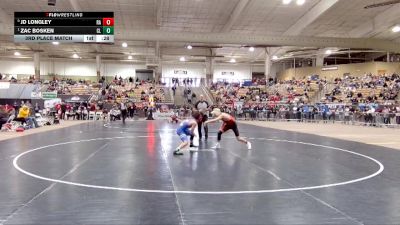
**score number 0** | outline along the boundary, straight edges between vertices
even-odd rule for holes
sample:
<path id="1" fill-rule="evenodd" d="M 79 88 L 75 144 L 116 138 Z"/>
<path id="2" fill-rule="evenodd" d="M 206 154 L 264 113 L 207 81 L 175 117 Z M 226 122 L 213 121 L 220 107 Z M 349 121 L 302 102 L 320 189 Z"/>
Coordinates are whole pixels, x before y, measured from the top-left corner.
<path id="1" fill-rule="evenodd" d="M 108 34 L 106 35 L 113 34 L 114 34 L 114 18 L 103 18 L 103 34 Z"/>
<path id="2" fill-rule="evenodd" d="M 114 18 L 103 18 L 103 26 L 114 26 Z"/>

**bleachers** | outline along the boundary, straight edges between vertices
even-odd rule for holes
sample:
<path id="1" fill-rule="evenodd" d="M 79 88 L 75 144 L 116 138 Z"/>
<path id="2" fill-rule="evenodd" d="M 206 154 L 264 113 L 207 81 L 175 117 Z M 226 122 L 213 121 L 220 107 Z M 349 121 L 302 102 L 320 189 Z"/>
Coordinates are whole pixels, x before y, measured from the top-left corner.
<path id="1" fill-rule="evenodd" d="M 311 101 L 315 99 L 320 89 L 320 82 L 325 83 L 325 81 L 304 79 L 305 80 L 300 80 L 282 81 L 270 86 L 262 85 L 257 85 L 240 87 L 237 85 L 218 83 L 213 85 L 211 92 L 216 100 L 218 105 L 221 107 L 232 107 L 234 102 L 240 101 L 243 102 L 243 107 L 248 108 L 260 108 L 268 107 L 272 105 L 283 104 L 311 103 Z"/>
<path id="2" fill-rule="evenodd" d="M 120 85 L 111 85 L 111 89 L 116 92 L 116 96 L 120 96 L 118 98 L 128 98 L 132 99 L 137 102 L 143 101 L 143 100 L 147 101 L 148 95 L 151 87 L 155 92 L 155 96 L 158 100 L 158 102 L 165 102 L 166 100 L 164 92 L 164 87 L 159 85 L 154 85 L 150 83 L 144 83 L 140 85 L 136 85 L 133 83 L 126 83 L 128 84 Z M 143 96 L 142 97 L 142 92 L 147 93 Z"/>
<path id="3" fill-rule="evenodd" d="M 362 102 L 371 102 L 382 103 L 388 100 L 394 100 L 398 94 L 400 89 L 396 83 L 396 79 L 392 79 L 392 76 L 380 76 L 366 75 L 362 77 L 348 77 L 341 79 L 337 79 L 335 85 L 335 89 L 322 100 L 327 100 L 335 103 L 339 102 L 343 103 Z M 388 86 L 384 89 L 384 84 Z"/>
<path id="4" fill-rule="evenodd" d="M 71 94 L 76 95 L 85 95 L 89 94 L 98 93 L 99 89 L 100 88 L 94 88 L 90 86 L 72 86 L 68 88 L 70 89 Z"/>

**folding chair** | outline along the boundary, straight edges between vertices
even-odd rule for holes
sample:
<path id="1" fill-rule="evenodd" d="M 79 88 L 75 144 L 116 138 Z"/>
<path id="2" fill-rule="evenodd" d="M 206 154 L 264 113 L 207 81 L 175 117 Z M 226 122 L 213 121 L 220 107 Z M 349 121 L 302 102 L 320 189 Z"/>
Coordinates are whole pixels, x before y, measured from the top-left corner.
<path id="1" fill-rule="evenodd" d="M 96 113 L 94 111 L 90 111 L 89 113 L 88 120 L 92 119 L 95 120 L 96 120 Z"/>
<path id="2" fill-rule="evenodd" d="M 97 111 L 99 112 L 96 112 L 95 116 L 95 120 L 99 120 L 103 117 L 103 113 L 101 111 Z"/>

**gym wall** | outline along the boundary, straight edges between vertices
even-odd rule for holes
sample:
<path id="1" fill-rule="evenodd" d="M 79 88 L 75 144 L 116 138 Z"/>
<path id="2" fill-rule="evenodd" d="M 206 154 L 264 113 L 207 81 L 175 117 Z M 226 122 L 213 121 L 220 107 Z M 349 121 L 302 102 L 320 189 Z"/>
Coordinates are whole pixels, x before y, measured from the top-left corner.
<path id="1" fill-rule="evenodd" d="M 337 65 L 333 65 L 324 67 L 312 67 L 293 68 L 285 70 L 281 72 L 277 75 L 278 80 L 289 80 L 293 78 L 298 79 L 302 79 L 308 76 L 313 75 L 320 75 L 321 78 L 325 78 L 329 80 L 332 80 L 339 77 L 343 77 L 344 74 L 350 74 L 354 76 L 361 76 L 366 73 L 379 74 L 387 73 L 386 74 L 400 73 L 400 63 L 373 62 L 368 63 L 350 64 Z M 325 69 L 329 68 L 333 70 L 322 71 Z"/>
<path id="2" fill-rule="evenodd" d="M 96 80 L 96 63 L 88 61 L 67 61 L 54 60 L 50 61 L 40 61 L 40 72 L 43 79 L 47 76 L 53 74 L 59 77 L 71 78 L 76 79 L 82 78 L 83 79 Z M 101 74 L 104 76 L 112 77 L 116 75 L 124 78 L 129 77 L 135 77 L 136 73 L 136 69 L 146 69 L 146 65 L 137 65 L 126 63 L 117 63 L 103 62 L 101 66 Z M 31 61 L 0 61 L 0 73 L 5 74 L 11 74 L 16 76 L 19 78 L 34 75 L 34 63 Z"/>

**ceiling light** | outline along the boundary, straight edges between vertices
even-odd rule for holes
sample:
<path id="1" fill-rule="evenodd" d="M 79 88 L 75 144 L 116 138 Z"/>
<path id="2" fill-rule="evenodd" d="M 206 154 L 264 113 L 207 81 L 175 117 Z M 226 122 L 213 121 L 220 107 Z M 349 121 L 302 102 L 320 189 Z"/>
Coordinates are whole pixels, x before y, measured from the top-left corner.
<path id="1" fill-rule="evenodd" d="M 189 46 L 188 44 L 187 49 L 191 50 L 193 48 L 190 44 Z"/>
<path id="2" fill-rule="evenodd" d="M 332 54 L 332 50 L 328 50 L 330 49 L 326 50 L 325 54 L 328 55 Z"/>
<path id="3" fill-rule="evenodd" d="M 59 42 L 52 42 L 53 45 L 59 45 Z"/>
<path id="4" fill-rule="evenodd" d="M 392 28 L 392 32 L 396 33 L 399 32 L 400 32 L 400 25 L 397 25 Z"/>
<path id="5" fill-rule="evenodd" d="M 249 50 L 250 52 L 254 52 L 255 50 L 255 48 L 254 47 L 250 47 Z"/>
<path id="6" fill-rule="evenodd" d="M 79 57 L 75 52 L 72 57 L 78 59 L 76 58 L 80 58 Z"/>
<path id="7" fill-rule="evenodd" d="M 179 60 L 182 62 L 186 61 L 185 57 L 182 56 L 182 58 L 181 56 Z"/>
<path id="8" fill-rule="evenodd" d="M 129 60 L 132 60 L 133 58 L 130 54 L 128 57 Z"/>
<path id="9" fill-rule="evenodd" d="M 16 56 L 20 56 L 21 54 L 18 52 L 14 52 L 15 57 Z"/>
<path id="10" fill-rule="evenodd" d="M 296 3 L 298 5 L 303 5 L 305 2 L 305 0 L 297 0 Z"/>
<path id="11" fill-rule="evenodd" d="M 282 0 L 283 4 L 287 5 L 291 3 L 291 0 L 283 0 L 283 2 Z"/>
<path id="12" fill-rule="evenodd" d="M 232 63 L 236 63 L 236 60 L 233 58 L 231 58 L 229 62 Z"/>
<path id="13" fill-rule="evenodd" d="M 279 59 L 278 56 L 274 55 L 272 58 L 272 60 L 278 60 Z"/>
<path id="14" fill-rule="evenodd" d="M 128 44 L 125 42 L 123 42 L 122 45 L 122 47 L 126 48 L 127 46 L 128 48 Z"/>

